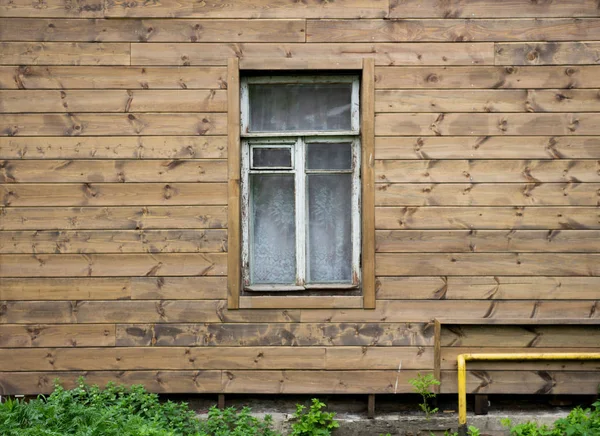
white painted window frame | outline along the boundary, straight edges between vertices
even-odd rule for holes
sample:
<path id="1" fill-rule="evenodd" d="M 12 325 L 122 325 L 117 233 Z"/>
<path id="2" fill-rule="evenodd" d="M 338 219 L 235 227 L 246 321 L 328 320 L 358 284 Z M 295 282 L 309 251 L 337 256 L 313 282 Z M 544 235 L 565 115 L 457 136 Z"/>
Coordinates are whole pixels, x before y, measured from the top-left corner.
<path id="1" fill-rule="evenodd" d="M 359 103 L 360 81 L 359 77 L 354 75 L 312 75 L 308 76 L 273 76 L 247 77 L 242 79 L 240 90 L 241 106 L 241 152 L 242 270 L 242 288 L 247 291 L 270 292 L 276 291 L 335 290 L 359 289 L 361 281 L 361 186 L 360 107 Z M 294 284 L 251 284 L 250 269 L 251 220 L 250 199 L 250 174 L 294 174 L 296 221 L 296 280 Z M 351 110 L 351 131 L 317 131 L 249 132 L 249 100 L 248 85 L 254 83 L 352 83 Z M 307 271 L 307 250 L 309 250 L 307 239 L 307 217 L 306 174 L 343 174 L 352 173 L 352 281 L 335 283 L 306 283 Z M 352 142 L 352 168 L 348 170 L 307 170 L 305 164 L 307 148 L 306 144 L 312 142 L 340 142 L 343 141 Z M 251 164 L 251 150 L 255 147 L 292 147 L 292 168 L 268 168 L 252 169 Z"/>

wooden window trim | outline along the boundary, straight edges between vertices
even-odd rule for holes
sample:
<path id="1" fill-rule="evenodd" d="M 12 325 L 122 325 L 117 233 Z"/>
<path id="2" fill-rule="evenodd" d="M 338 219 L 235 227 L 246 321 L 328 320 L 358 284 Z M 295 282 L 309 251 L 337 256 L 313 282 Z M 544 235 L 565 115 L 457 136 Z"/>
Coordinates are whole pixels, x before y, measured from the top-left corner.
<path id="1" fill-rule="evenodd" d="M 228 309 L 315 309 L 352 308 L 375 309 L 375 218 L 374 195 L 374 83 L 375 79 L 373 58 L 365 58 L 360 63 L 356 60 L 350 63 L 334 63 L 313 65 L 309 62 L 287 62 L 277 61 L 276 65 L 268 62 L 258 64 L 240 64 L 239 58 L 229 58 L 228 63 L 228 191 Z M 241 224 L 241 134 L 240 111 L 240 69 L 251 70 L 302 70 L 329 71 L 353 69 L 357 70 L 362 68 L 360 96 L 361 148 L 361 196 L 362 200 L 361 217 L 361 280 L 362 296 L 321 296 L 309 297 L 297 296 L 241 296 L 242 285 L 241 262 L 242 253 Z"/>

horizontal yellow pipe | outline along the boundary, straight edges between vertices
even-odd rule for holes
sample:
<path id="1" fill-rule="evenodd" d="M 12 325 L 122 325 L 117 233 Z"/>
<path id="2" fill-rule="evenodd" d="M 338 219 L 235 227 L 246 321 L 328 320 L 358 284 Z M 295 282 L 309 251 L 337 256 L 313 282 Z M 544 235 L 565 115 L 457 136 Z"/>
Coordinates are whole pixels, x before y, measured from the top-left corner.
<path id="1" fill-rule="evenodd" d="M 458 375 L 458 396 L 459 418 L 459 432 L 465 432 L 467 420 L 466 405 L 466 361 L 497 361 L 501 360 L 510 361 L 543 360 L 600 360 L 600 353 L 468 353 L 466 354 L 461 354 L 457 356 Z"/>

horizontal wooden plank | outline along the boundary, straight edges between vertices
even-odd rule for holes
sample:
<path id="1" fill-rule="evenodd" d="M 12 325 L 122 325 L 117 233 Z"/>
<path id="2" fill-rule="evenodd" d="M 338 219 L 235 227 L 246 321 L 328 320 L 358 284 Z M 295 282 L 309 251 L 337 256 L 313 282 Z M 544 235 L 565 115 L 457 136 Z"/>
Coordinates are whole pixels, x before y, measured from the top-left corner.
<path id="1" fill-rule="evenodd" d="M 124 347 L 137 346 L 194 346 L 347 346 L 418 347 L 422 352 L 421 358 L 428 362 L 434 340 L 432 323 L 351 323 L 333 324 L 329 323 L 313 324 L 309 323 L 279 324 L 268 323 L 252 324 L 220 324 L 119 324 L 116 328 L 116 345 Z"/>
<path id="2" fill-rule="evenodd" d="M 292 308 L 309 309 L 332 308 L 363 308 L 363 296 L 336 296 L 326 295 L 314 297 L 315 296 L 294 296 L 287 295 L 283 297 L 263 296 L 244 296 L 240 297 L 239 309 L 281 309 Z"/>
<path id="3" fill-rule="evenodd" d="M 467 370 L 467 393 L 490 394 L 547 394 L 559 395 L 564 394 L 595 395 L 600 379 L 600 372 L 596 371 L 516 371 L 471 371 Z M 456 371 L 442 371 L 442 378 L 441 393 L 457 393 L 457 384 Z"/>
<path id="4" fill-rule="evenodd" d="M 42 3 L 37 3 L 26 0 L 0 0 L 0 17 L 57 17 L 61 18 L 70 17 L 80 18 L 91 17 L 102 17 L 104 13 L 104 2 L 100 0 L 76 0 L 67 2 L 63 0 L 47 0 Z"/>
<path id="5" fill-rule="evenodd" d="M 373 44 L 361 43 L 352 44 L 326 43 L 303 44 L 299 43 L 278 44 L 274 43 L 243 43 L 237 44 L 201 43 L 192 44 L 184 43 L 156 43 L 152 44 L 132 43 L 131 65 L 225 65 L 227 58 L 236 57 L 261 61 L 272 59 L 287 59 L 308 60 L 326 62 L 321 68 L 327 68 L 327 62 L 333 62 L 356 58 L 373 57 L 377 65 L 477 65 L 493 64 L 493 43 L 425 43 L 421 44 L 401 43 L 377 43 Z"/>
<path id="6" fill-rule="evenodd" d="M 103 386 L 110 382 L 127 385 L 143 384 L 148 391 L 159 393 L 221 393 L 322 394 L 377 394 L 408 393 L 414 391 L 408 380 L 417 377 L 417 370 L 397 371 L 314 371 L 290 370 L 222 370 L 178 370 L 176 371 L 100 371 L 4 372 L 0 373 L 0 395 L 26 394 L 33 395 L 52 392 L 54 385 L 54 379 L 59 378 L 64 387 L 68 389 L 75 387 L 79 377 L 84 377 L 87 383 Z"/>
<path id="7" fill-rule="evenodd" d="M 600 20 L 596 18 L 530 19 L 490 19 L 468 20 L 444 17 L 444 19 L 398 20 L 308 20 L 307 25 L 307 42 L 337 42 L 341 43 L 358 42 L 437 42 L 441 41 L 454 42 L 477 41 L 565 41 L 600 40 Z"/>
<path id="8" fill-rule="evenodd" d="M 226 72 L 224 67 L 161 67 L 99 66 L 28 66 L 0 66 L 0 89 L 150 89 L 224 89 L 227 85 L 225 77 Z"/>
<path id="9" fill-rule="evenodd" d="M 388 12 L 388 2 L 384 0 L 339 0 L 334 3 L 324 3 L 319 0 L 307 0 L 300 4 L 283 0 L 239 0 L 233 3 L 209 3 L 205 4 L 183 3 L 173 0 L 164 0 L 151 4 L 133 3 L 121 0 L 111 0 L 106 2 L 105 11 L 105 17 L 162 17 L 173 18 L 177 17 L 194 18 L 336 18 L 384 18 Z"/>
<path id="10" fill-rule="evenodd" d="M 540 372 L 545 371 L 570 372 L 595 371 L 600 370 L 600 361 L 582 361 L 564 360 L 550 361 L 535 360 L 531 361 L 473 361 L 469 361 L 468 366 L 468 371 L 516 371 L 536 371 Z M 557 353 L 555 352 L 582 353 L 597 352 L 597 348 L 487 348 L 465 347 L 457 347 L 455 348 L 442 348 L 441 357 L 441 368 L 445 371 L 456 371 L 456 366 L 457 355 L 461 353 L 475 353 L 492 352 L 515 353 Z"/>
<path id="11" fill-rule="evenodd" d="M 402 205 L 407 206 L 438 206 L 442 205 L 455 206 L 513 206 L 549 205 L 598 206 L 600 202 L 600 183 L 581 183 L 572 183 L 474 184 L 376 184 L 375 201 L 377 205 L 390 206 Z"/>
<path id="12" fill-rule="evenodd" d="M 118 114 L 96 113 L 69 113 L 65 114 L 0 114 L 0 136 L 57 136 L 140 135 L 223 135 L 226 131 L 226 114 L 222 113 L 140 113 Z"/>
<path id="13" fill-rule="evenodd" d="M 380 89 L 416 88 L 452 89 L 456 88 L 467 89 L 487 88 L 526 89 L 552 88 L 557 89 L 590 88 L 600 88 L 600 66 L 590 65 L 556 66 L 512 66 L 504 66 L 425 67 L 377 67 L 375 86 Z"/>
<path id="14" fill-rule="evenodd" d="M 534 207 L 376 207 L 376 229 L 509 229 L 542 229 L 546 230 L 563 229 L 600 229 L 600 212 L 597 207 Z"/>
<path id="15" fill-rule="evenodd" d="M 46 254 L 105 253 L 200 253 L 226 251 L 227 247 L 227 230 L 184 230 L 126 230 L 122 231 L 104 230 L 84 231 L 80 230 L 70 231 L 10 231 L 0 232 L 0 253 L 4 254 L 27 253 Z"/>
<path id="16" fill-rule="evenodd" d="M 131 43 L 100 43 L 26 42 L 0 42 L 0 51 L 4 55 L 0 59 L 0 65 L 117 65 L 130 65 Z"/>
<path id="17" fill-rule="evenodd" d="M 5 90 L 0 92 L 0 113 L 41 113 L 106 112 L 110 113 L 117 112 L 125 113 L 134 112 L 221 112 L 226 111 L 227 105 L 226 90 L 91 90 L 79 91 L 68 90 L 64 91 L 40 90 Z"/>
<path id="18" fill-rule="evenodd" d="M 600 135 L 600 113 L 472 113 L 453 113 L 449 114 L 439 113 L 377 113 L 375 119 L 375 131 L 377 136 L 412 136 L 416 135 L 431 136 L 445 136 L 449 135 L 478 136 L 527 135 Z"/>
<path id="19" fill-rule="evenodd" d="M 305 42 L 305 20 L 236 20 L 234 26 L 230 20 L 188 20 L 170 19 L 146 20 L 62 19 L 18 18 L 0 19 L 0 41 L 55 41 L 78 42 L 240 42 L 270 42 L 274 40 L 281 42 Z M 591 28 L 594 24 L 588 24 Z"/>
<path id="20" fill-rule="evenodd" d="M 598 286 L 600 286 L 600 277 L 538 277 L 482 276 L 443 276 L 439 277 L 380 277 L 378 281 L 377 298 L 382 299 L 396 299 L 401 300 L 424 299 L 473 300 L 479 299 L 492 300 L 595 300 L 598 296 Z"/>
<path id="21" fill-rule="evenodd" d="M 600 158 L 600 136 L 579 136 L 575 137 L 559 136 L 550 137 L 546 136 L 494 136 L 466 137 L 462 136 L 450 137 L 409 137 L 377 137 L 375 141 L 376 147 L 376 158 L 381 159 L 524 159 L 574 159 L 581 158 L 585 159 Z"/>
<path id="22" fill-rule="evenodd" d="M 222 205 L 226 203 L 227 185 L 223 183 L 175 183 L 171 184 L 149 183 L 124 184 L 120 183 L 107 183 L 95 184 L 86 183 L 78 184 L 5 184 L 0 191 L 0 202 L 6 206 L 131 206 L 138 205 L 142 206 L 163 205 Z"/>
<path id="23" fill-rule="evenodd" d="M 470 182 L 474 183 L 555 182 L 600 182 L 600 160 L 516 160 L 379 160 L 375 162 L 376 177 L 378 181 L 392 182 L 414 182 L 418 183 L 437 182 Z"/>
<path id="24" fill-rule="evenodd" d="M 0 347 L 7 348 L 36 347 L 75 347 L 79 346 L 84 347 L 88 346 L 99 347 L 106 346 L 110 347 L 115 346 L 115 326 L 103 324 L 67 325 L 50 325 L 46 324 L 16 325 L 0 324 Z"/>
<path id="25" fill-rule="evenodd" d="M 376 112 L 518 112 L 596 112 L 600 110 L 599 89 L 578 89 L 572 90 L 550 89 L 545 90 L 523 89 L 520 90 L 377 90 L 375 97 L 375 106 Z"/>
<path id="26" fill-rule="evenodd" d="M 57 183 L 136 182 L 227 182 L 227 160 L 186 160 L 182 159 L 166 160 L 138 160 L 10 160 L 0 161 L 1 168 L 0 183 Z M 576 165 L 573 172 L 575 177 L 578 173 Z M 578 167 L 586 167 L 583 163 Z"/>
<path id="27" fill-rule="evenodd" d="M 222 277 L 205 277 L 117 277 L 53 278 L 3 278 L 3 286 L 0 290 L 0 300 L 17 300 L 21 301 L 34 300 L 114 300 L 147 299 L 220 299 L 226 298 L 226 279 Z"/>
<path id="28" fill-rule="evenodd" d="M 202 369 L 225 370 L 271 370 L 275 369 L 318 370 L 358 370 L 362 369 L 381 370 L 396 369 L 400 360 L 404 369 L 432 369 L 433 354 L 430 346 L 428 354 L 423 348 L 411 347 L 326 347 L 221 347 L 128 347 L 106 348 L 38 348 L 0 349 L 0 363 L 4 371 L 16 371 L 121 370 L 193 370 Z"/>
<path id="29" fill-rule="evenodd" d="M 537 348 L 557 348 L 556 352 L 562 352 L 562 349 L 571 347 L 584 348 L 599 348 L 600 340 L 600 326 L 471 326 L 443 325 L 440 338 L 442 349 L 442 354 L 446 354 L 444 347 L 467 347 L 500 348 L 491 352 L 501 352 L 507 347 L 534 349 L 532 350 L 521 350 L 521 352 L 537 352 Z M 452 353 L 454 357 L 453 361 L 456 362 L 456 354 Z"/>
<path id="30" fill-rule="evenodd" d="M 495 50 L 495 65 L 559 65 L 600 64 L 600 59 L 597 54 L 600 49 L 600 42 L 547 42 L 543 43 L 497 43 Z"/>
<path id="31" fill-rule="evenodd" d="M 424 18 L 428 17 L 445 18 L 481 18 L 485 17 L 496 18 L 507 17 L 594 17 L 598 17 L 597 3 L 593 0 L 562 0 L 558 2 L 533 2 L 526 0 L 505 0 L 498 2 L 491 0 L 452 0 L 441 3 L 436 0 L 390 0 L 390 18 Z"/>
<path id="32" fill-rule="evenodd" d="M 466 230 L 377 230 L 376 235 L 376 248 L 377 252 L 470 252 L 588 252 L 600 252 L 600 230 Z"/>
<path id="33" fill-rule="evenodd" d="M 94 137 L 6 137 L 0 136 L 0 159 L 150 159 L 225 158 L 227 154 L 227 139 L 223 136 L 167 136 L 133 137 L 128 136 Z"/>
<path id="34" fill-rule="evenodd" d="M 22 254 L 0 255 L 0 277 L 64 277 L 75 276 L 79 277 L 126 276 L 150 276 L 227 275 L 226 254 L 216 253 L 122 254 L 83 254 L 58 254 L 30 255 Z"/>
<path id="35" fill-rule="evenodd" d="M 495 275 L 548 276 L 554 275 L 575 276 L 600 276 L 600 254 L 528 253 L 430 253 L 423 254 L 409 253 L 381 253 L 376 256 L 376 274 L 383 276 L 446 275 Z"/>

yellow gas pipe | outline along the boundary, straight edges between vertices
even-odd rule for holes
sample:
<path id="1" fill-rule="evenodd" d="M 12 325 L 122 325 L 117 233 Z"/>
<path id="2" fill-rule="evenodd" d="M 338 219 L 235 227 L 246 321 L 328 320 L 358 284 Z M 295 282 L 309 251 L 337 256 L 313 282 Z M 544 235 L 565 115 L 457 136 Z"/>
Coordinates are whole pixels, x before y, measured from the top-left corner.
<path id="1" fill-rule="evenodd" d="M 458 376 L 458 396 L 459 418 L 459 429 L 458 427 L 459 436 L 467 436 L 467 431 L 466 393 L 466 361 L 498 361 L 502 360 L 511 361 L 544 360 L 600 360 L 600 353 L 477 353 L 475 354 L 461 354 L 457 356 Z"/>

